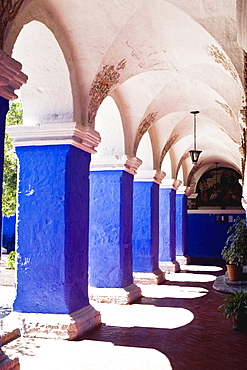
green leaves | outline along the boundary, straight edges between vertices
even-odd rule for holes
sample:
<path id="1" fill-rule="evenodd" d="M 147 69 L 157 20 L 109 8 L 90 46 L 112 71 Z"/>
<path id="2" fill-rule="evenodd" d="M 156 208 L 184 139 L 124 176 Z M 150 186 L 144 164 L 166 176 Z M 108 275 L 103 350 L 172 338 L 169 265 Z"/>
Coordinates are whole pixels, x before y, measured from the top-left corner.
<path id="1" fill-rule="evenodd" d="M 8 217 L 16 213 L 16 199 L 17 177 L 17 158 L 14 152 L 12 141 L 8 134 L 6 132 L 5 136 L 4 159 L 3 187 L 2 202 L 2 210 L 3 216 Z M 21 102 L 12 102 L 6 117 L 6 125 L 19 125 L 23 123 L 23 110 Z"/>
<path id="2" fill-rule="evenodd" d="M 7 264 L 8 268 L 13 269 L 15 269 L 16 259 L 16 253 L 15 251 L 11 251 L 8 256 L 7 259 Z"/>
<path id="3" fill-rule="evenodd" d="M 247 314 L 247 291 L 243 291 L 241 292 L 234 292 L 227 297 L 224 301 L 224 302 L 219 308 L 224 315 L 225 315 L 227 319 L 231 320 L 232 319 L 236 319 L 239 314 Z"/>
<path id="4" fill-rule="evenodd" d="M 240 266 L 247 264 L 247 229 L 246 220 L 239 217 L 238 216 L 233 225 L 229 228 L 228 232 L 231 235 L 227 238 L 224 249 L 222 251 L 222 256 L 227 263 L 233 263 Z"/>
<path id="5" fill-rule="evenodd" d="M 9 108 L 9 110 L 6 116 L 6 125 L 22 125 L 23 123 L 23 110 L 22 103 L 19 101 L 15 102 L 11 102 Z"/>

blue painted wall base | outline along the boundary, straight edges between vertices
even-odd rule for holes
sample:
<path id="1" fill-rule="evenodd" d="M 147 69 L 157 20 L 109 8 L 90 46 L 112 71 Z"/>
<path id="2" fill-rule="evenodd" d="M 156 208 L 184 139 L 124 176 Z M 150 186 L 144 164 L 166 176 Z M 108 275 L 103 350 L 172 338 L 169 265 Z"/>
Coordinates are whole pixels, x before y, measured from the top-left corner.
<path id="1" fill-rule="evenodd" d="M 242 218 L 245 218 L 245 213 L 235 214 L 222 214 L 220 219 L 220 214 L 188 213 L 187 223 L 187 252 L 190 257 L 217 258 L 221 258 L 221 252 L 224 247 L 226 240 L 228 236 L 227 231 L 232 224 L 234 219 L 239 216 Z"/>
<path id="2" fill-rule="evenodd" d="M 88 236 L 89 214 L 89 166 L 91 155 L 79 149 L 69 145 L 35 146 L 17 148 L 20 166 L 19 210 L 17 223 L 18 237 L 17 295 L 14 305 L 14 311 L 23 312 L 68 314 L 88 305 Z"/>
<path id="3" fill-rule="evenodd" d="M 133 212 L 133 272 L 139 272 L 150 273 L 158 269 L 159 237 L 158 239 L 159 223 L 159 185 L 153 182 L 134 182 Z"/>
<path id="4" fill-rule="evenodd" d="M 100 288 L 123 288 L 133 283 L 132 270 L 132 220 L 133 198 L 133 176 L 125 171 L 117 170 L 115 171 L 91 171 L 90 176 L 90 223 L 89 246 L 89 258 L 90 286 Z"/>
<path id="5" fill-rule="evenodd" d="M 170 188 L 164 188 L 160 187 L 159 198 L 159 262 L 171 262 L 175 260 L 176 256 L 176 198 L 175 200 L 176 195 L 176 191 Z"/>

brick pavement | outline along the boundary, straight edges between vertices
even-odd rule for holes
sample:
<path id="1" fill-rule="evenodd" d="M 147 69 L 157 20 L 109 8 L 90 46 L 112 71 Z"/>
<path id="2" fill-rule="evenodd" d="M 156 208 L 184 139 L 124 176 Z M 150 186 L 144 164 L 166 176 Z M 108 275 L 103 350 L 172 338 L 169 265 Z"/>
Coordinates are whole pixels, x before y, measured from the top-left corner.
<path id="1" fill-rule="evenodd" d="M 89 370 L 119 370 L 123 369 L 134 370 L 170 369 L 177 370 L 243 370 L 247 369 L 247 334 L 240 333 L 233 330 L 232 325 L 219 312 L 218 307 L 222 302 L 225 295 L 212 289 L 212 283 L 216 276 L 221 275 L 223 271 L 210 271 L 210 267 L 203 270 L 194 268 L 186 273 L 172 274 L 168 275 L 165 284 L 158 286 L 143 286 L 143 296 L 134 305 L 124 306 L 109 304 L 93 304 L 101 310 L 103 324 L 80 341 L 72 342 L 65 341 L 21 338 L 5 347 L 6 353 L 13 357 L 20 356 L 21 369 L 30 370 L 59 370 L 67 369 L 72 370 L 84 369 Z"/>
<path id="2" fill-rule="evenodd" d="M 85 338 L 100 341 L 109 341 L 119 346 L 127 346 L 145 348 L 152 348 L 167 356 L 171 364 L 173 370 L 243 370 L 247 369 L 247 334 L 240 333 L 233 330 L 231 323 L 224 318 L 217 308 L 222 304 L 225 295 L 217 292 L 212 289 L 212 281 L 208 282 L 197 282 L 192 280 L 191 273 L 189 273 L 189 282 L 177 281 L 166 281 L 165 286 L 173 287 L 175 292 L 180 287 L 181 289 L 177 296 L 169 297 L 169 292 L 167 297 L 160 298 L 144 297 L 137 302 L 138 305 L 153 305 L 156 307 L 173 307 L 174 309 L 181 308 L 188 310 L 194 315 L 194 319 L 186 325 L 171 329 L 162 328 L 134 327 L 128 328 L 116 326 L 103 325 Z M 193 273 L 195 280 L 206 280 L 205 275 L 218 276 L 224 272 L 204 272 L 203 277 L 199 271 Z M 194 289 L 191 290 L 190 298 L 186 298 L 186 292 L 189 287 L 202 289 L 202 295 L 192 299 Z M 179 277 L 185 274 L 176 274 L 176 280 L 179 280 Z M 203 296 L 203 289 L 209 290 Z M 186 276 L 182 276 L 180 280 L 186 280 Z M 173 280 L 174 275 L 167 277 Z M 160 285 L 156 290 L 163 288 Z"/>

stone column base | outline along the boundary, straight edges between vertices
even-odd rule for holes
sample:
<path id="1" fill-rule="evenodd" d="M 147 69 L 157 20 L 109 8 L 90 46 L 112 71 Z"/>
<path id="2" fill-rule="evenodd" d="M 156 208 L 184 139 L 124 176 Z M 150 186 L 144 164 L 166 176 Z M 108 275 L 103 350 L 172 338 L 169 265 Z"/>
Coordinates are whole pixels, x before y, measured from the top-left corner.
<path id="1" fill-rule="evenodd" d="M 20 368 L 19 360 L 20 359 L 16 358 L 13 360 L 11 360 L 0 348 L 0 370 L 19 370 Z"/>
<path id="2" fill-rule="evenodd" d="M 180 267 L 179 263 L 175 260 L 173 261 L 165 261 L 159 262 L 159 266 L 160 268 L 163 272 L 172 273 L 178 272 L 180 271 Z"/>
<path id="3" fill-rule="evenodd" d="M 157 285 L 160 284 L 165 281 L 165 272 L 164 272 L 159 269 L 158 269 L 150 273 L 134 272 L 133 274 L 134 282 L 135 284 L 146 285 L 153 284 Z"/>
<path id="4" fill-rule="evenodd" d="M 181 265 L 185 265 L 189 264 L 191 259 L 190 258 L 190 257 L 186 255 L 184 256 L 176 256 L 176 261 Z"/>
<path id="5" fill-rule="evenodd" d="M 90 305 L 85 307 L 70 314 L 61 314 L 39 313 L 25 313 L 13 312 L 11 313 L 3 319 L 3 331 L 9 331 L 13 328 L 19 328 L 24 337 L 33 337 L 55 339 L 66 339 L 73 340 L 82 337 L 87 332 L 101 324 L 101 314 Z"/>
<path id="6" fill-rule="evenodd" d="M 124 304 L 128 304 L 132 303 L 142 296 L 141 289 L 137 286 L 134 284 L 132 284 L 128 286 L 123 288 L 105 288 L 89 287 L 89 299 L 95 301 L 99 303 L 105 303 Z"/>

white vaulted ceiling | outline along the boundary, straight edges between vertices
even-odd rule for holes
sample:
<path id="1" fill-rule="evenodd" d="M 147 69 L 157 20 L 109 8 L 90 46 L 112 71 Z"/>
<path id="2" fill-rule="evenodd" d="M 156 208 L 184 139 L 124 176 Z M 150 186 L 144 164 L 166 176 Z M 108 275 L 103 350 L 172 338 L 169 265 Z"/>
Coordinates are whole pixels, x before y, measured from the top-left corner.
<path id="1" fill-rule="evenodd" d="M 189 186 L 193 176 L 213 167 L 215 162 L 219 162 L 219 166 L 229 166 L 241 172 L 241 157 L 240 150 L 243 125 L 240 118 L 240 111 L 244 103 L 243 78 L 243 55 L 241 47 L 237 43 L 237 29 L 236 0 L 203 1 L 149 0 L 93 0 L 89 1 L 73 0 L 30 0 L 24 3 L 16 19 L 8 26 L 4 49 L 23 64 L 23 70 L 30 78 L 23 90 L 23 101 L 27 125 L 55 121 L 63 122 L 73 120 L 84 125 L 90 125 L 100 132 L 104 141 L 98 155 L 103 157 L 127 155 L 145 157 L 145 149 L 150 158 L 144 158 L 144 167 L 167 172 L 173 179 L 182 171 L 184 184 Z M 188 152 L 193 146 L 193 121 L 192 110 L 200 110 L 197 120 L 197 148 L 203 151 L 196 167 L 192 165 Z M 163 167 L 168 157 L 171 165 L 171 171 Z"/>

